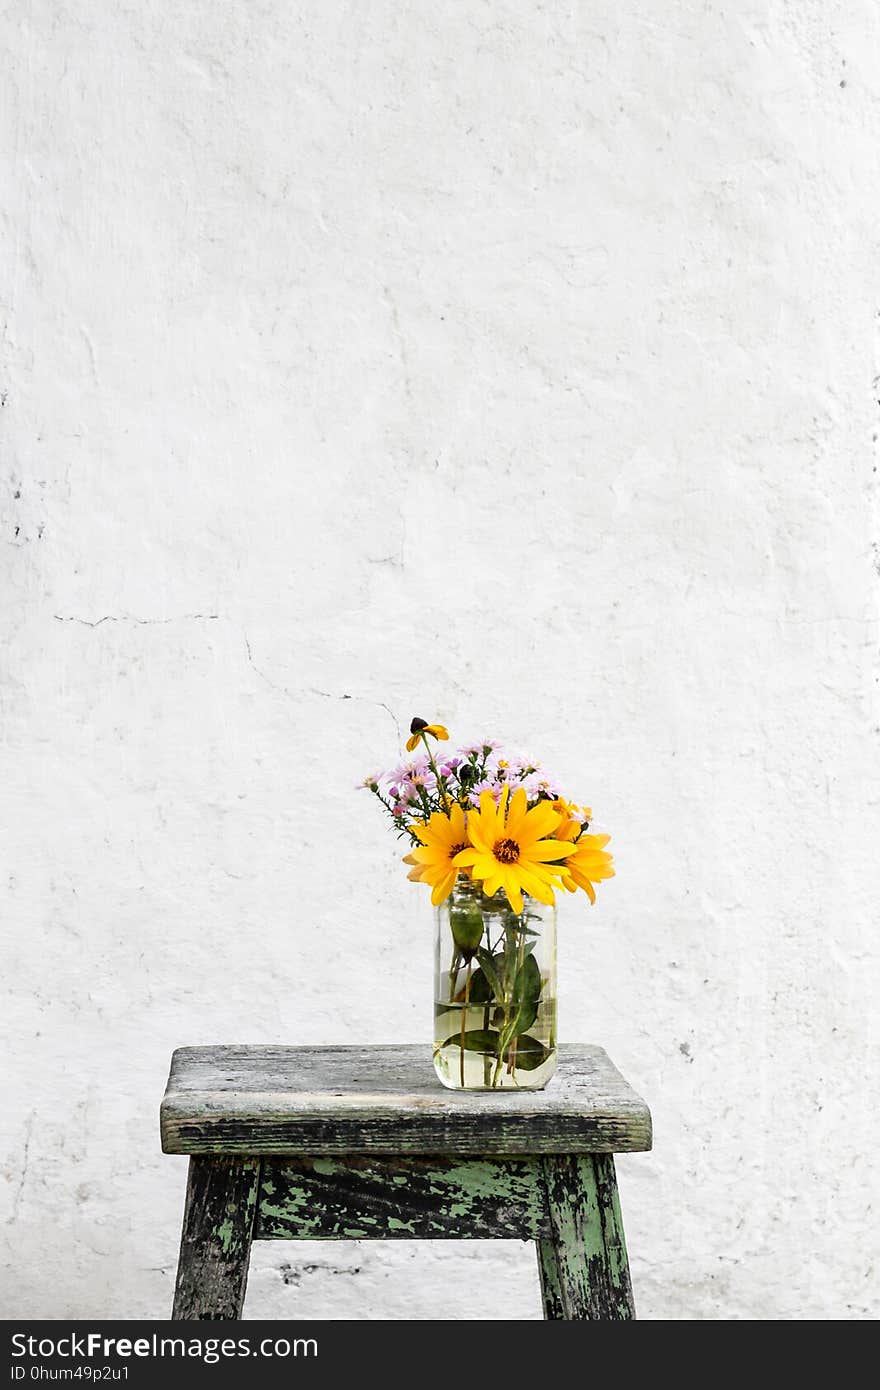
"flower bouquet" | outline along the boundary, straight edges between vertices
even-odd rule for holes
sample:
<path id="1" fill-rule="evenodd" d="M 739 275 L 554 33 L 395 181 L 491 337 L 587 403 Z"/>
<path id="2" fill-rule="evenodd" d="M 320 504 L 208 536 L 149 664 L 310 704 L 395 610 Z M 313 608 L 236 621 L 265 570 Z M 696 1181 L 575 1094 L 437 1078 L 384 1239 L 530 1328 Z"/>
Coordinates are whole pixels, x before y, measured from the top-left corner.
<path id="1" fill-rule="evenodd" d="M 363 783 L 382 803 L 400 837 L 410 841 L 409 878 L 430 886 L 436 921 L 434 1065 L 442 1084 L 454 1089 L 542 1088 L 554 1072 L 556 1055 L 555 889 L 582 890 L 595 903 L 595 883 L 613 876 L 612 857 L 605 849 L 609 836 L 590 833 L 591 811 L 566 799 L 556 780 L 529 759 L 508 754 L 493 739 L 470 744 L 438 759 L 436 745 L 449 739 L 446 727 L 414 718 L 406 748 L 411 758 L 392 770 L 365 778 Z"/>

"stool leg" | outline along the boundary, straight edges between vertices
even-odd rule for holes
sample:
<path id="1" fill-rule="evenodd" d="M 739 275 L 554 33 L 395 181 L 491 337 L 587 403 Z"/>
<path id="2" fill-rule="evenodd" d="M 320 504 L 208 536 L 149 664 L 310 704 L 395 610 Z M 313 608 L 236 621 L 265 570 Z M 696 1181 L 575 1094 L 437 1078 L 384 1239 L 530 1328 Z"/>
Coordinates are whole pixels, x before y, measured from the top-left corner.
<path id="1" fill-rule="evenodd" d="M 636 1318 L 618 1198 L 613 1155 L 607 1154 L 591 1155 L 554 1155 L 543 1160 L 551 1234 L 537 1242 L 545 1318 L 568 1320 L 620 1320 Z"/>
<path id="2" fill-rule="evenodd" d="M 240 1320 L 246 1290 L 252 1235 L 257 1204 L 260 1174 L 260 1159 L 239 1159 L 192 1157 L 190 1161 L 183 1226 L 172 1320 Z"/>

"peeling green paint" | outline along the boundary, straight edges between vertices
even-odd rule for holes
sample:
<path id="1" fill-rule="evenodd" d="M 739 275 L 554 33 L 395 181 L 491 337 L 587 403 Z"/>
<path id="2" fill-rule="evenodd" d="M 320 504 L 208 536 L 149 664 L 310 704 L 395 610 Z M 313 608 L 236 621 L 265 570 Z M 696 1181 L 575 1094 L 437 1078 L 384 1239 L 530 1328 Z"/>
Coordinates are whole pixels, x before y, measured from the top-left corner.
<path id="1" fill-rule="evenodd" d="M 475 1159 L 353 1156 L 347 1160 L 334 1157 L 264 1160 L 264 1179 L 255 1231 L 256 1238 L 393 1238 L 397 1237 L 448 1238 L 452 1236 L 480 1238 L 509 1237 L 534 1240 L 549 1229 L 540 1159 Z M 270 1201 L 263 1195 L 271 1186 Z"/>
<path id="2" fill-rule="evenodd" d="M 228 1254 L 232 1246 L 235 1233 L 233 1221 L 228 1218 L 216 1228 L 216 1237 L 224 1254 Z"/>
<path id="3" fill-rule="evenodd" d="M 551 1238 L 539 1242 L 539 1263 L 547 1317 L 570 1320 L 633 1319 L 635 1314 L 618 1199 L 613 1159 L 610 1155 L 561 1155 L 543 1160 L 552 1228 Z"/>
<path id="4" fill-rule="evenodd" d="M 175 1320 L 235 1319 L 241 1316 L 253 1229 L 257 1205 L 261 1164 L 259 1159 L 212 1158 L 192 1157 L 187 1186 L 187 1197 L 173 1316 Z"/>

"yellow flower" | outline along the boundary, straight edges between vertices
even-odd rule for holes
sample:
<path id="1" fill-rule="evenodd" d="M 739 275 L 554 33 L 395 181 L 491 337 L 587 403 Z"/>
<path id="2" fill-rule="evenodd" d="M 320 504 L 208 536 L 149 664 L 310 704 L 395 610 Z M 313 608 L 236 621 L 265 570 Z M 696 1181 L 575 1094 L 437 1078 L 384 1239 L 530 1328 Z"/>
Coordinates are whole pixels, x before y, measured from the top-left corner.
<path id="1" fill-rule="evenodd" d="M 580 807 L 576 804 L 560 798 L 551 803 L 553 807 L 559 814 L 561 818 L 561 823 L 554 833 L 557 839 L 573 842 L 579 839 L 584 828 L 592 818 L 592 810 L 587 807 Z"/>
<path id="2" fill-rule="evenodd" d="M 408 753 L 415 750 L 424 735 L 430 735 L 438 740 L 447 741 L 449 737 L 447 728 L 439 724 L 430 724 L 419 718 L 414 718 L 411 723 L 410 734 L 405 746 Z"/>
<path id="3" fill-rule="evenodd" d="M 426 883 L 432 886 L 431 901 L 436 905 L 444 901 L 451 892 L 459 872 L 453 861 L 468 844 L 465 812 L 461 806 L 454 802 L 448 816 L 442 812 L 434 812 L 427 822 L 416 822 L 409 827 L 421 844 L 404 858 L 404 862 L 414 866 L 407 876 L 412 880 Z"/>
<path id="4" fill-rule="evenodd" d="M 577 806 L 562 799 L 558 799 L 550 803 L 560 817 L 560 823 L 554 833 L 556 838 L 569 842 L 575 841 L 582 831 L 582 822 L 577 816 Z"/>
<path id="5" fill-rule="evenodd" d="M 563 884 L 568 891 L 573 892 L 579 887 L 584 889 L 593 904 L 596 900 L 593 884 L 616 875 L 612 865 L 612 855 L 603 849 L 610 839 L 609 835 L 584 834 L 574 847 L 574 852 L 566 861 L 563 867 Z"/>
<path id="6" fill-rule="evenodd" d="M 523 891 L 549 905 L 554 902 L 553 881 L 566 871 L 561 861 L 575 853 L 575 846 L 550 837 L 560 823 L 560 815 L 549 802 L 543 801 L 529 811 L 525 789 L 520 787 L 509 798 L 509 786 L 504 786 L 498 806 L 489 790 L 481 794 L 479 812 L 469 813 L 467 827 L 471 847 L 457 854 L 453 862 L 458 868 L 469 868 L 474 879 L 482 882 L 484 893 L 491 896 L 500 890 L 504 891 L 513 910 L 518 914 L 523 912 Z"/>

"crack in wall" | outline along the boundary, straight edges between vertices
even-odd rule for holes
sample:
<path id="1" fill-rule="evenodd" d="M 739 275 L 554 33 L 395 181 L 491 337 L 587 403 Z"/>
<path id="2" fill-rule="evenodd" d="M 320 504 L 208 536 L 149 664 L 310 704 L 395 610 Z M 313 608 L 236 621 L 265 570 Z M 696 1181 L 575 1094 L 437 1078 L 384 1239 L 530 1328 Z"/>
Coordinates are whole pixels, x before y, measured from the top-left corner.
<path id="1" fill-rule="evenodd" d="M 30 1144 L 35 1116 L 33 1111 L 27 1120 L 21 1173 L 18 1186 L 12 1204 L 11 1214 L 7 1219 L 7 1224 L 13 1224 L 17 1219 L 22 1197 L 28 1174 Z"/>
<path id="2" fill-rule="evenodd" d="M 396 340 L 403 376 L 405 396 L 412 401 L 412 385 L 410 367 L 405 338 L 402 328 L 396 299 L 390 287 L 383 284 L 382 292 L 389 306 L 393 333 Z"/>
<path id="3" fill-rule="evenodd" d="M 393 721 L 399 742 L 401 738 L 400 724 L 392 709 L 384 702 L 361 696 L 347 693 L 340 694 L 329 692 L 313 686 L 303 687 L 293 690 L 272 680 L 254 661 L 249 640 L 245 634 L 244 639 L 248 661 L 255 673 L 272 689 L 290 699 L 295 699 L 310 695 L 325 699 L 353 701 L 357 703 L 364 703 L 384 709 Z"/>
<path id="4" fill-rule="evenodd" d="M 185 621 L 197 621 L 219 620 L 220 615 L 216 613 L 191 613 L 162 618 L 140 618 L 133 615 L 121 614 L 123 615 L 107 614 L 96 620 L 89 620 L 73 615 L 52 615 L 56 621 L 77 623 L 91 628 L 96 628 L 107 622 L 130 623 L 134 625 L 165 625 L 176 622 Z"/>
<path id="5" fill-rule="evenodd" d="M 249 664 L 268 687 L 290 699 L 310 695 L 325 699 L 346 700 L 372 705 L 386 711 L 393 721 L 399 742 L 401 738 L 400 724 L 392 709 L 384 702 L 348 693 L 338 694 L 312 686 L 293 690 L 272 680 L 254 661 L 249 640 L 245 634 L 244 639 Z M 94 629 L 108 622 L 128 623 L 139 626 L 164 625 L 184 621 L 208 621 L 219 620 L 220 615 L 216 613 L 191 613 L 162 618 L 142 618 L 132 615 L 107 614 L 96 620 L 90 620 L 74 615 L 53 615 L 54 621 L 74 623 Z"/>

